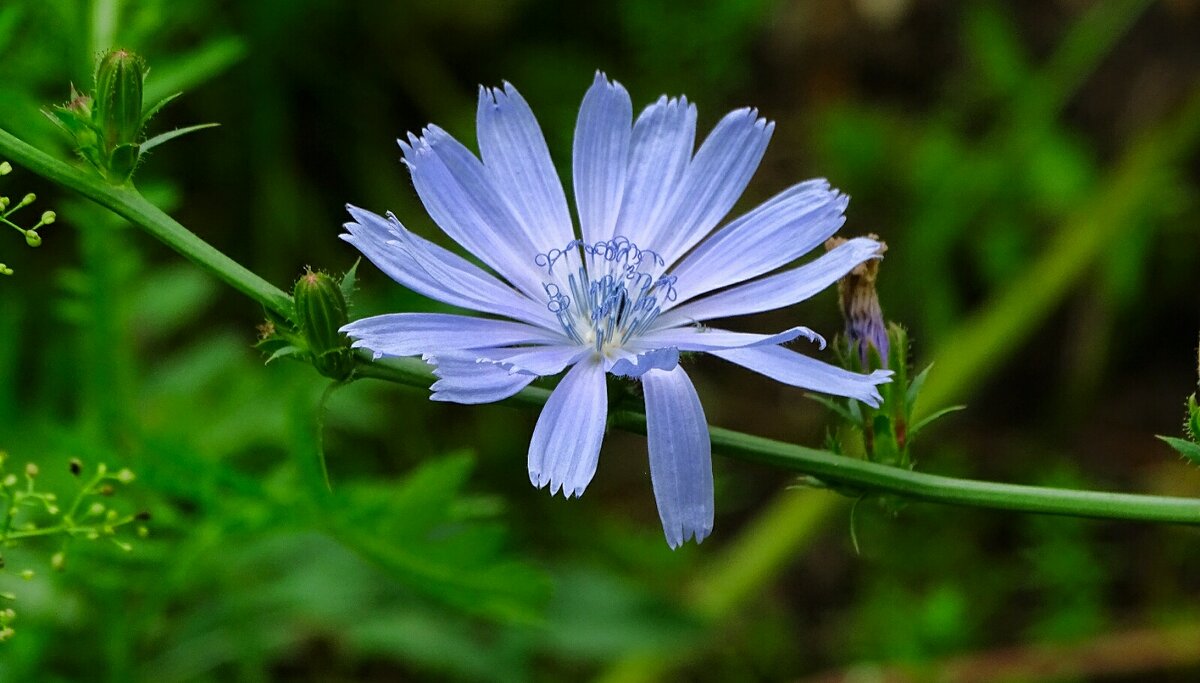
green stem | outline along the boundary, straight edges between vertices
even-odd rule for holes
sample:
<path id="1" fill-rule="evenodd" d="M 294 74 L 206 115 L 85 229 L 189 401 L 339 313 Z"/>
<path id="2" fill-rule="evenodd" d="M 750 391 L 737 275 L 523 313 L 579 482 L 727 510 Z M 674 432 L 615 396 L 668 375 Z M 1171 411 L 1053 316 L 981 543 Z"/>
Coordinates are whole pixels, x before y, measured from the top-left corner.
<path id="1" fill-rule="evenodd" d="M 711 426 L 710 435 L 714 451 L 737 460 L 759 463 L 814 476 L 826 483 L 862 492 L 899 494 L 914 499 L 951 504 L 1015 511 L 1100 518 L 1200 524 L 1200 500 L 1196 499 L 1087 491 L 1009 484 L 954 478 L 906 470 Z M 435 379 L 423 362 L 415 359 L 379 362 L 361 366 L 356 376 L 380 379 L 404 385 L 425 388 Z M 621 410 L 611 413 L 609 425 L 644 435 L 646 430 L 645 415 L 637 411 Z M 504 404 L 533 407 L 543 405 L 550 394 L 546 389 L 530 387 L 505 400 Z"/>
<path id="2" fill-rule="evenodd" d="M 50 181 L 75 191 L 140 227 L 185 257 L 252 299 L 281 316 L 290 317 L 292 313 L 291 299 L 288 295 L 207 243 L 149 202 L 131 187 L 118 187 L 108 184 L 93 174 L 53 158 L 0 129 L 0 155 Z"/>
<path id="3" fill-rule="evenodd" d="M 861 492 L 897 494 L 925 501 L 1017 511 L 1087 517 L 1193 524 L 1200 524 L 1200 500 L 1180 498 L 1035 487 L 952 478 L 895 468 L 719 428 L 710 429 L 714 451 L 739 460 L 762 463 L 819 477 L 824 482 Z M 0 129 L 0 154 L 52 181 L 75 190 L 126 218 L 266 307 L 286 317 L 292 311 L 290 297 L 219 252 L 138 195 L 132 188 L 113 188 L 94 176 L 53 159 Z M 363 362 L 355 373 L 359 377 L 375 378 L 424 389 L 435 379 L 425 364 L 415 359 L 385 362 Z M 644 434 L 645 414 L 621 409 L 610 416 L 610 425 Z M 544 389 L 528 387 L 504 403 L 536 407 L 544 404 L 550 393 Z"/>

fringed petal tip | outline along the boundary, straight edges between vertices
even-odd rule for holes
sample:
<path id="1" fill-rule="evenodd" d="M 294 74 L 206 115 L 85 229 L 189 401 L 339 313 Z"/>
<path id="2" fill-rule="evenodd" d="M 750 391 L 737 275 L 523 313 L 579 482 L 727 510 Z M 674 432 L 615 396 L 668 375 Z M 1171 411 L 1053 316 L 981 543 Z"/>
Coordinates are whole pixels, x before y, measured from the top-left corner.
<path id="1" fill-rule="evenodd" d="M 854 395 L 849 397 L 863 402 L 873 408 L 878 408 L 882 402 L 882 396 L 878 389 L 878 385 L 890 383 L 894 374 L 892 370 L 877 370 L 865 376 L 870 384 L 860 392 L 860 395 Z"/>
<path id="2" fill-rule="evenodd" d="M 712 525 L 708 525 L 697 527 L 685 526 L 687 525 L 669 529 L 664 528 L 664 532 L 668 545 L 672 550 L 676 550 L 682 546 L 690 540 L 694 540 L 696 544 L 702 543 L 711 533 L 712 529 Z"/>
<path id="3" fill-rule="evenodd" d="M 549 492 L 552 497 L 557 495 L 561 492 L 565 499 L 578 498 L 582 496 L 590 482 L 576 483 L 573 487 L 566 485 L 566 483 L 555 479 L 548 473 L 536 472 L 530 468 L 529 474 L 531 483 L 536 489 L 544 489 L 548 488 Z"/>
<path id="4" fill-rule="evenodd" d="M 817 343 L 819 350 L 824 350 L 827 345 L 826 339 L 821 335 L 810 328 L 802 326 L 790 328 L 797 333 L 797 339 L 802 337 L 811 343 Z"/>
<path id="5" fill-rule="evenodd" d="M 496 107 L 504 105 L 508 99 L 513 97 L 520 98 L 521 96 L 513 84 L 507 80 L 502 80 L 500 86 L 494 87 L 479 84 L 478 89 L 480 104 L 488 104 Z"/>

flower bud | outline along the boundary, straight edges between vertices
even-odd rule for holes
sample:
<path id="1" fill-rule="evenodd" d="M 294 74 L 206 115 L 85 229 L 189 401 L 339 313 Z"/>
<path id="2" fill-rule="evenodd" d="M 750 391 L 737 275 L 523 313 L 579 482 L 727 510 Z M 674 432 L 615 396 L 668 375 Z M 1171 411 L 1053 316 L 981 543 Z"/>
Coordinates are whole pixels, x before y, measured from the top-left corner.
<path id="1" fill-rule="evenodd" d="M 95 103 L 95 121 L 103 133 L 105 145 L 110 150 L 127 143 L 136 143 L 141 132 L 143 104 L 143 86 L 147 68 L 144 60 L 132 52 L 122 49 L 107 52 L 101 59 L 96 72 Z"/>
<path id="2" fill-rule="evenodd" d="M 50 562 L 51 568 L 55 571 L 61 572 L 65 569 L 66 561 L 65 554 L 61 551 L 60 551 L 51 556 Z"/>
<path id="3" fill-rule="evenodd" d="M 56 219 L 56 212 L 49 210 L 43 213 L 40 219 L 41 225 L 49 225 L 54 223 Z"/>
<path id="4" fill-rule="evenodd" d="M 870 259 L 858 265 L 838 281 L 839 299 L 851 352 L 857 352 L 862 371 L 888 367 L 889 345 L 887 327 L 884 321 L 875 285 L 878 275 L 880 259 Z M 827 250 L 831 250 L 847 240 L 835 237 L 828 240 L 825 244 Z M 878 354 L 878 362 L 872 363 L 871 348 Z M 880 241 L 880 254 L 886 252 L 886 244 Z M 872 239 L 877 239 L 877 235 L 867 235 Z"/>
<path id="5" fill-rule="evenodd" d="M 297 282 L 294 289 L 294 298 L 296 310 L 296 321 L 305 340 L 315 368 L 324 376 L 340 380 L 348 378 L 353 368 L 353 356 L 351 352 L 349 338 L 339 330 L 348 323 L 347 304 L 339 286 L 329 275 L 308 270 Z"/>
<path id="6" fill-rule="evenodd" d="M 1200 404 L 1197 403 L 1197 398 L 1196 394 L 1192 394 L 1189 398 L 1187 404 L 1188 416 L 1187 414 L 1186 432 L 1191 437 L 1194 442 L 1200 443 Z"/>
<path id="7" fill-rule="evenodd" d="M 10 163 L 6 161 L 0 163 L 0 176 L 6 175 L 12 172 L 12 167 Z"/>
<path id="8" fill-rule="evenodd" d="M 25 240 L 28 246 L 35 248 L 40 246 L 42 243 L 42 238 L 35 230 L 27 230 L 25 233 Z"/>

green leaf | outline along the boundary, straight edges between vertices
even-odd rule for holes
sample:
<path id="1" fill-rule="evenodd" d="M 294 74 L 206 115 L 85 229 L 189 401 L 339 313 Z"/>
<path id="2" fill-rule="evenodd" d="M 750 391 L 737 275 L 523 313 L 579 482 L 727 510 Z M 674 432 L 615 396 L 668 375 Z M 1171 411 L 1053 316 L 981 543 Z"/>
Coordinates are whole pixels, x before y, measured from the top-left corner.
<path id="1" fill-rule="evenodd" d="M 956 405 L 944 408 L 933 413 L 925 417 L 910 428 L 908 432 L 908 441 L 910 443 L 922 429 L 934 421 L 947 414 L 963 410 L 968 406 L 964 405 Z"/>
<path id="2" fill-rule="evenodd" d="M 806 397 L 819 403 L 843 418 L 850 423 L 861 427 L 863 424 L 861 414 L 856 416 L 845 406 L 838 401 L 825 396 L 809 393 L 805 393 Z"/>
<path id="3" fill-rule="evenodd" d="M 1157 435 L 1158 438 L 1166 443 L 1176 450 L 1179 454 L 1188 460 L 1193 464 L 1200 465 L 1200 445 L 1181 438 Z"/>
<path id="4" fill-rule="evenodd" d="M 181 128 L 157 135 L 149 139 L 142 144 L 142 151 L 146 152 L 153 148 L 178 137 L 200 130 L 218 126 L 221 124 L 215 123 L 205 123 Z"/>
<path id="5" fill-rule="evenodd" d="M 340 283 L 340 287 L 343 297 L 348 304 L 351 301 L 352 295 L 355 289 L 357 273 L 357 269 L 362 260 L 360 256 L 354 263 L 348 271 L 343 276 Z"/>
<path id="6" fill-rule="evenodd" d="M 289 344 L 274 351 L 264 363 L 268 364 L 280 358 L 297 356 L 304 353 L 304 349 Z"/>
<path id="7" fill-rule="evenodd" d="M 934 363 L 930 363 L 913 379 L 907 391 L 905 402 L 906 412 L 910 415 L 922 388 Z"/>
<path id="8" fill-rule="evenodd" d="M 144 128 L 149 122 L 162 108 L 182 95 L 182 92 L 177 92 L 160 100 L 155 104 L 147 108 L 141 115 L 141 127 Z"/>

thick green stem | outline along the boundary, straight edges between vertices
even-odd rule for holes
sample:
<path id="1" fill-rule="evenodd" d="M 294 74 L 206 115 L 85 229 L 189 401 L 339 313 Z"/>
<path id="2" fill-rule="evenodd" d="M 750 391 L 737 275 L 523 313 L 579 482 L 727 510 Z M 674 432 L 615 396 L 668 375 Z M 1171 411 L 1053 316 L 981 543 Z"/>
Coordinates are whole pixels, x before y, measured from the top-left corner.
<path id="1" fill-rule="evenodd" d="M 0 156 L 13 162 L 55 183 L 71 189 L 128 220 L 236 289 L 279 315 L 290 317 L 292 313 L 291 299 L 288 295 L 207 243 L 149 202 L 131 187 L 119 187 L 108 184 L 93 174 L 53 158 L 0 129 Z"/>
<path id="2" fill-rule="evenodd" d="M 920 500 L 1007 510 L 1088 517 L 1194 524 L 1200 524 L 1200 500 L 1025 486 L 951 478 L 900 469 L 719 428 L 710 429 L 714 451 L 739 460 L 762 463 L 814 476 L 827 483 L 861 492 L 897 494 Z M 131 221 L 267 308 L 287 317 L 292 310 L 291 297 L 222 254 L 145 200 L 131 188 L 114 188 L 95 176 L 53 159 L 0 129 L 0 154 L 52 181 L 77 191 Z M 427 387 L 435 379 L 425 364 L 415 359 L 381 362 L 362 361 L 355 375 L 416 387 Z M 645 415 L 622 409 L 611 414 L 610 425 L 644 434 Z M 544 404 L 550 392 L 531 386 L 504 402 L 535 407 Z"/>

